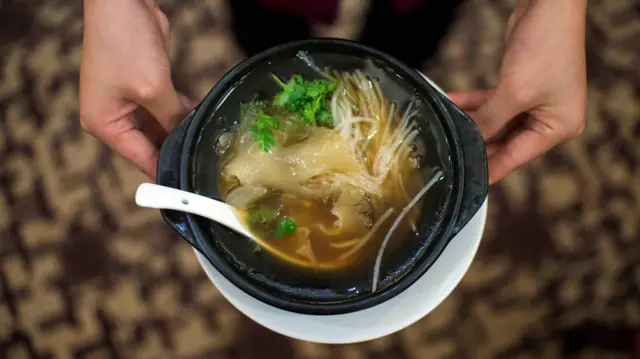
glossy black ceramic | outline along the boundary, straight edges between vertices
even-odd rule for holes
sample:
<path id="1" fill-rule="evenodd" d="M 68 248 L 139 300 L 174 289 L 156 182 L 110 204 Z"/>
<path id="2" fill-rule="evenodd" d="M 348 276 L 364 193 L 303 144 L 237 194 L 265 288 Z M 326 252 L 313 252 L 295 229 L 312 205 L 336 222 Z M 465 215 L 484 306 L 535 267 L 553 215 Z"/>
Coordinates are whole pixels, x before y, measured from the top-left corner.
<path id="1" fill-rule="evenodd" d="M 242 62 L 231 70 L 216 84 L 199 105 L 170 135 L 163 145 L 160 154 L 157 177 L 158 184 L 215 197 L 216 156 L 201 147 L 210 145 L 201 141 L 230 126 L 224 118 L 229 116 L 221 105 L 233 95 L 233 90 L 254 72 L 269 66 L 277 66 L 281 58 L 294 56 L 299 50 L 306 51 L 311 55 L 315 53 L 371 59 L 399 76 L 431 110 L 437 126 L 434 136 L 445 145 L 445 181 L 439 190 L 441 194 L 436 215 L 433 210 L 423 210 L 423 223 L 419 231 L 420 247 L 397 275 L 391 274 L 382 289 L 374 293 L 361 293 L 357 295 L 327 295 L 332 283 L 326 282 L 326 290 L 320 290 L 318 285 L 305 294 L 298 288 L 274 285 L 278 280 L 254 272 L 244 264 L 240 265 L 228 245 L 230 238 L 238 243 L 246 243 L 247 239 L 223 227 L 197 216 L 168 210 L 161 211 L 164 218 L 179 234 L 208 259 L 217 270 L 240 289 L 263 302 L 288 311 L 309 314 L 339 314 L 366 309 L 390 299 L 406 289 L 428 270 L 440 255 L 449 242 L 477 212 L 487 198 L 488 182 L 487 162 L 484 143 L 473 121 L 415 71 L 388 55 L 354 42 L 334 39 L 313 39 L 277 46 Z M 303 284 L 309 277 L 302 276 L 300 280 Z M 276 269 L 270 277 L 278 276 Z M 241 91 L 240 96 L 250 96 Z"/>

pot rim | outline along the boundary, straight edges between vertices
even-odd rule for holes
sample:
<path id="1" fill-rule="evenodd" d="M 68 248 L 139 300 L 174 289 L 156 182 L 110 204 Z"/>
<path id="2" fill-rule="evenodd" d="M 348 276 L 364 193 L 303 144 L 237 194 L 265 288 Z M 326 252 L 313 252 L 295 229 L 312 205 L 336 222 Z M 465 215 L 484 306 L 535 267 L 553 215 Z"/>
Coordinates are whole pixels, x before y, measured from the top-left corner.
<path id="1" fill-rule="evenodd" d="M 431 234 L 427 236 L 430 243 L 423 247 L 423 252 L 406 274 L 385 288 L 367 296 L 348 301 L 333 303 L 316 303 L 303 301 L 293 298 L 286 298 L 270 291 L 247 278 L 225 259 L 223 254 L 215 244 L 216 239 L 206 234 L 196 221 L 196 215 L 185 214 L 188 228 L 210 262 L 221 274 L 242 291 L 263 302 L 281 309 L 297 313 L 321 315 L 341 314 L 363 310 L 387 301 L 405 290 L 421 277 L 434 263 L 452 238 L 452 232 L 462 201 L 464 181 L 464 164 L 461 144 L 453 120 L 436 89 L 415 70 L 389 55 L 354 41 L 329 38 L 316 38 L 286 43 L 270 48 L 239 63 L 226 73 L 212 88 L 195 111 L 186 131 L 180 156 L 179 181 L 179 189 L 192 191 L 191 174 L 191 160 L 196 148 L 199 131 L 214 112 L 211 107 L 217 104 L 221 97 L 257 65 L 284 52 L 295 50 L 303 50 L 308 47 L 349 48 L 360 53 L 360 56 L 369 56 L 388 65 L 415 89 L 434 109 L 445 133 L 451 152 L 452 171 L 453 177 L 451 189 L 444 206 L 445 215 L 439 220 Z"/>

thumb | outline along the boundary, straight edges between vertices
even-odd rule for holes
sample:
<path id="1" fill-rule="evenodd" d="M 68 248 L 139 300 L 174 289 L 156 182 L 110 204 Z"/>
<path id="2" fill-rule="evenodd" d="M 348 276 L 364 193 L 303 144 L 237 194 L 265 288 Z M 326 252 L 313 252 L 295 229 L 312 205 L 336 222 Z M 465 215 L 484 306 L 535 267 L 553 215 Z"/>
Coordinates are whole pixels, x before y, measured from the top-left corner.
<path id="1" fill-rule="evenodd" d="M 485 140 L 489 140 L 495 138 L 508 123 L 515 117 L 527 109 L 519 103 L 505 87 L 499 87 L 494 91 L 483 94 L 486 98 L 484 103 L 478 107 L 476 111 L 470 114 L 476 123 L 480 132 Z"/>
<path id="2" fill-rule="evenodd" d="M 198 101 L 194 100 L 187 96 L 181 93 L 178 93 L 179 97 L 180 100 L 187 110 L 190 111 L 196 107 L 199 103 Z"/>
<path id="3" fill-rule="evenodd" d="M 451 92 L 447 93 L 447 95 L 451 101 L 464 111 L 468 111 L 470 112 L 476 110 L 486 103 L 487 100 L 492 96 L 496 89 L 481 89 L 479 90 L 475 90 L 459 92 Z"/>
<path id="4" fill-rule="evenodd" d="M 560 141 L 555 136 L 546 136 L 529 128 L 524 128 L 517 130 L 510 134 L 503 145 L 498 147 L 488 158 L 489 164 L 489 179 L 491 184 L 496 183 L 512 171 L 544 153 Z"/>

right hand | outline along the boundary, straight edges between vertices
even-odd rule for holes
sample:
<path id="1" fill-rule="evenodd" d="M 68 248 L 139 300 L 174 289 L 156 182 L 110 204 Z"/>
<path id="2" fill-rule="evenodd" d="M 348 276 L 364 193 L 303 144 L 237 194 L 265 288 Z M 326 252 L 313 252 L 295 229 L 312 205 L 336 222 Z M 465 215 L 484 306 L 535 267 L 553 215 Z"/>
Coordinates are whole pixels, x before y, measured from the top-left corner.
<path id="1" fill-rule="evenodd" d="M 80 75 L 80 121 L 85 130 L 103 141 L 132 162 L 149 176 L 155 178 L 159 146 L 169 133 L 184 117 L 193 106 L 192 101 L 177 92 L 172 82 L 169 58 L 170 30 L 167 18 L 153 0 L 85 0 L 84 5 L 84 33 Z"/>
<path id="2" fill-rule="evenodd" d="M 518 0 L 518 6 L 508 21 L 506 36 L 506 47 L 501 67 L 500 78 L 497 88 L 458 93 L 449 93 L 450 98 L 462 109 L 468 112 L 475 121 L 486 143 L 489 166 L 489 179 L 492 184 L 497 182 L 514 170 L 561 143 L 579 135 L 585 127 L 587 90 L 585 50 L 585 28 L 587 0 L 560 1 L 556 0 Z"/>

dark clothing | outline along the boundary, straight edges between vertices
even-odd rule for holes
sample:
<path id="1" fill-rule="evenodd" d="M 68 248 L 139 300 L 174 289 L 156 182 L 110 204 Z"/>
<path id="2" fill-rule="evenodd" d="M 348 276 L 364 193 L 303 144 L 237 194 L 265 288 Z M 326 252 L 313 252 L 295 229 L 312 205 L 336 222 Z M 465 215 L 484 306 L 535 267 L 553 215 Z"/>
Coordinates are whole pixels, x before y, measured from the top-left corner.
<path id="1" fill-rule="evenodd" d="M 339 4 L 339 0 L 256 0 L 254 1 L 264 7 L 300 18 L 312 22 L 332 24 L 336 19 Z M 388 0 L 390 6 L 395 14 L 402 15 L 417 8 L 430 0 Z"/>
<path id="2" fill-rule="evenodd" d="M 387 53 L 414 67 L 418 68 L 436 51 L 441 39 L 445 36 L 450 25 L 453 21 L 457 7 L 464 0 L 372 0 L 359 41 L 367 45 Z M 332 23 L 336 19 L 339 0 L 229 0 L 233 17 L 232 29 L 240 46 L 251 56 L 268 48 L 282 43 L 310 38 L 310 23 Z"/>

